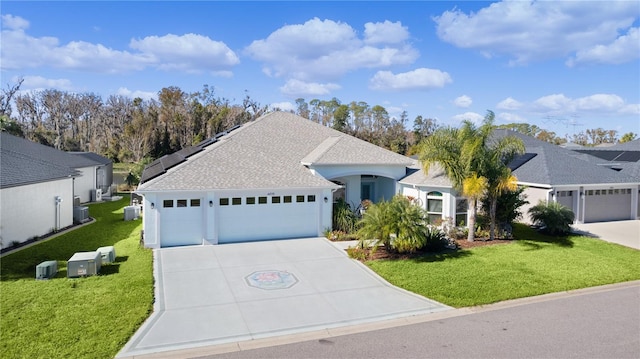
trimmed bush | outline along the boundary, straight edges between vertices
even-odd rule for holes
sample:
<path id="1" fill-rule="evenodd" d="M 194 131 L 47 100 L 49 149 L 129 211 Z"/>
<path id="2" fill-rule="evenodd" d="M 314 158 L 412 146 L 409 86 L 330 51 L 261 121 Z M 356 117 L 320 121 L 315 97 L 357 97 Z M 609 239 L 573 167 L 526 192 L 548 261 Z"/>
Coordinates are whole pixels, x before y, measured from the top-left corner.
<path id="1" fill-rule="evenodd" d="M 557 202 L 550 202 L 540 201 L 538 204 L 530 208 L 528 212 L 534 224 L 540 226 L 541 231 L 547 234 L 555 236 L 566 235 L 570 233 L 571 229 L 571 225 L 574 221 L 575 217 L 573 211 Z"/>

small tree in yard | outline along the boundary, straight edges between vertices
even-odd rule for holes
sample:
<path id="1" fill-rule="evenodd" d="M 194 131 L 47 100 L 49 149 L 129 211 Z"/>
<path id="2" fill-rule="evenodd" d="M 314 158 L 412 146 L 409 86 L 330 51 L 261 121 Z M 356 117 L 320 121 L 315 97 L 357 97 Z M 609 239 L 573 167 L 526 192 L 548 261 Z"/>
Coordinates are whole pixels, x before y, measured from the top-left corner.
<path id="1" fill-rule="evenodd" d="M 543 232 L 552 235 L 565 235 L 571 232 L 571 225 L 575 218 L 573 211 L 557 202 L 550 202 L 540 201 L 538 204 L 530 208 L 528 212 L 534 224 L 541 226 Z"/>

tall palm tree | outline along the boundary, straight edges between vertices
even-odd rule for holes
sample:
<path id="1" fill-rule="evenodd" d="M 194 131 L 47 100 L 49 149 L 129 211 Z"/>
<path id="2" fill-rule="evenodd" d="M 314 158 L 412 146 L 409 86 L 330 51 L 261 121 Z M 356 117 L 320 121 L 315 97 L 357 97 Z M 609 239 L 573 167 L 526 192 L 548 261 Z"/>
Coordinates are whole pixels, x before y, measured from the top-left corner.
<path id="1" fill-rule="evenodd" d="M 472 178 L 477 171 L 477 166 L 479 162 L 475 154 L 480 146 L 480 131 L 471 121 L 464 121 L 460 128 L 446 127 L 439 127 L 431 136 L 427 137 L 421 145 L 420 158 L 423 166 L 423 170 L 428 173 L 430 167 L 437 163 L 443 168 L 454 189 L 459 193 L 468 198 L 469 213 L 472 213 L 469 222 L 469 233 L 468 240 L 473 241 L 475 237 L 475 204 L 478 202 L 465 194 L 464 187 L 465 180 Z M 473 192 L 473 196 L 477 195 Z"/>
<path id="2" fill-rule="evenodd" d="M 524 152 L 524 144 L 518 138 L 510 136 L 497 139 L 492 137 L 494 127 L 493 122 L 495 117 L 493 111 L 488 111 L 480 127 L 476 127 L 471 121 L 463 121 L 461 128 L 442 127 L 438 129 L 422 143 L 420 158 L 426 173 L 434 163 L 438 163 L 445 171 L 455 190 L 467 198 L 470 212 L 468 241 L 473 241 L 475 234 L 475 223 L 477 200 L 476 196 L 486 191 L 492 201 L 497 201 L 497 196 L 509 186 L 511 173 L 507 166 L 515 156 Z M 495 204 L 491 224 L 495 228 Z M 464 186 L 465 180 L 468 182 L 466 192 Z"/>
<path id="3" fill-rule="evenodd" d="M 468 222 L 468 234 L 467 241 L 474 241 L 475 237 L 475 225 L 477 213 L 477 207 L 478 201 L 483 195 L 487 187 L 487 178 L 480 176 L 476 173 L 472 173 L 470 177 L 464 179 L 462 192 L 463 196 L 467 197 L 469 205 L 469 210 L 471 210 L 471 215 Z"/>
<path id="4" fill-rule="evenodd" d="M 508 166 L 511 161 L 517 156 L 525 153 L 525 147 L 522 140 L 514 136 L 506 136 L 499 138 L 492 136 L 493 130 L 494 112 L 488 111 L 481 128 L 483 145 L 480 148 L 479 157 L 482 162 L 480 166 L 480 174 L 487 179 L 487 197 L 490 203 L 490 240 L 495 239 L 495 233 L 497 198 L 503 193 L 509 191 L 513 191 L 517 189 L 517 178 L 513 176 Z"/>

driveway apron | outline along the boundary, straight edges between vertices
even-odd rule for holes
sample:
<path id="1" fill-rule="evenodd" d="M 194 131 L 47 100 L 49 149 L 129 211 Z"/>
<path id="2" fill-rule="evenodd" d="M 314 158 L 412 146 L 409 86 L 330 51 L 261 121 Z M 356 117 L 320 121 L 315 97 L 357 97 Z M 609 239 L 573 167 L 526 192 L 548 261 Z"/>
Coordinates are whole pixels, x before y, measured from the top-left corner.
<path id="1" fill-rule="evenodd" d="M 361 263 L 349 258 L 346 253 L 324 238 L 300 239 L 271 241 L 208 246 L 196 246 L 158 249 L 154 251 L 155 302 L 154 312 L 134 335 L 116 357 L 124 357 L 242 341 L 384 320 L 448 310 L 452 308 L 391 285 Z"/>

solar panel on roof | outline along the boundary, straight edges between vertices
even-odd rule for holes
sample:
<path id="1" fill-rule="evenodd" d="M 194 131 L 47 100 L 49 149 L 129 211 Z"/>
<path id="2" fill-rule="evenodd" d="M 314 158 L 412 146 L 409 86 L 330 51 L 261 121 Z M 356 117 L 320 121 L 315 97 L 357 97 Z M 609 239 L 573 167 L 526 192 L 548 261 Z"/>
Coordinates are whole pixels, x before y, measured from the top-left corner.
<path id="1" fill-rule="evenodd" d="M 232 127 L 226 131 L 228 133 L 233 131 L 241 127 L 241 125 L 236 125 Z"/>
<path id="2" fill-rule="evenodd" d="M 184 162 L 185 160 L 184 156 L 183 156 L 177 152 L 164 156 L 160 159 L 160 161 L 165 171 L 175 166 L 180 163 Z"/>
<path id="3" fill-rule="evenodd" d="M 636 162 L 640 161 L 640 151 L 626 151 L 622 153 L 614 160 L 618 161 L 627 162 Z"/>
<path id="4" fill-rule="evenodd" d="M 145 167 L 141 176 L 140 182 L 141 184 L 166 172 L 162 166 L 160 161 L 158 160 L 157 160 Z"/>
<path id="5" fill-rule="evenodd" d="M 538 154 L 534 153 L 526 153 L 524 154 L 519 156 L 512 160 L 508 165 L 508 167 L 512 170 L 510 171 L 514 171 L 533 158 Z"/>

